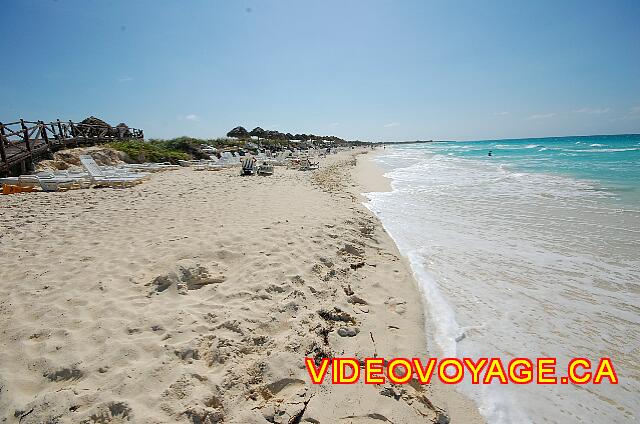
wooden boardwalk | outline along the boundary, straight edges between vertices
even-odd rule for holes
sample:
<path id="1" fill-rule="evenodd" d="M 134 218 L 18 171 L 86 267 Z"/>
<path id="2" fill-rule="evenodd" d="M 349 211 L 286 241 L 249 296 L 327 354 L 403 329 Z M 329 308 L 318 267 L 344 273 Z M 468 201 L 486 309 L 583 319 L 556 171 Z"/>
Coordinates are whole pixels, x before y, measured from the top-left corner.
<path id="1" fill-rule="evenodd" d="M 119 126 L 115 127 L 68 122 L 57 121 L 48 123 L 22 120 L 6 124 L 0 123 L 0 175 L 15 175 L 28 172 L 34 162 L 45 157 L 55 151 L 65 148 L 71 147 L 88 146 L 117 140 L 130 139 L 144 139 L 143 130 Z"/>

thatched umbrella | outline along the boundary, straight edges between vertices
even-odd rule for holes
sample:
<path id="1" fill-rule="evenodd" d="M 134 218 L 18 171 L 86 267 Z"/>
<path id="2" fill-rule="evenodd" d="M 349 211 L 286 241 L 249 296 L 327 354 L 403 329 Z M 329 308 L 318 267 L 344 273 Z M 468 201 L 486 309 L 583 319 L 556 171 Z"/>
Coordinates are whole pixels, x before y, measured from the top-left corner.
<path id="1" fill-rule="evenodd" d="M 89 117 L 80 122 L 80 127 L 85 126 L 83 129 L 85 134 L 90 137 L 100 136 L 104 133 L 107 135 L 113 135 L 114 131 L 110 125 L 104 121 L 94 116 Z"/>
<path id="2" fill-rule="evenodd" d="M 119 123 L 115 128 L 116 136 L 121 139 L 124 138 L 131 138 L 132 134 L 128 126 L 124 123 Z"/>
<path id="3" fill-rule="evenodd" d="M 228 135 L 226 136 L 241 139 L 248 139 L 250 136 L 248 132 L 244 127 L 240 126 L 234 128 L 226 134 Z"/>
<path id="4" fill-rule="evenodd" d="M 265 130 L 260 127 L 256 127 L 250 132 L 248 133 L 252 136 L 254 136 L 260 138 L 264 138 Z"/>

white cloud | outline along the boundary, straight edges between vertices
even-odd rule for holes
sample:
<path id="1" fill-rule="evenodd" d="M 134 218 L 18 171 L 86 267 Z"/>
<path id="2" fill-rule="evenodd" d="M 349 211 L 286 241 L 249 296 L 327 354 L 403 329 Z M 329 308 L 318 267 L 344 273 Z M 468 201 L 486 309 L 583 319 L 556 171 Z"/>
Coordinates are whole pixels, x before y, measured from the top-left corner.
<path id="1" fill-rule="evenodd" d="M 198 115 L 194 114 L 187 114 L 184 119 L 186 120 L 195 122 L 200 120 L 200 118 Z"/>
<path id="2" fill-rule="evenodd" d="M 493 115 L 498 116 L 504 116 L 509 114 L 509 112 L 505 111 L 501 111 L 503 112 L 494 112 Z"/>
<path id="3" fill-rule="evenodd" d="M 334 122 L 328 125 L 331 127 L 336 127 L 340 125 L 340 123 L 338 122 Z"/>
<path id="4" fill-rule="evenodd" d="M 557 113 L 548 113 L 544 114 L 537 114 L 531 115 L 525 119 L 529 120 L 532 120 L 547 119 L 557 115 L 555 114 Z"/>
<path id="5" fill-rule="evenodd" d="M 595 108 L 583 107 L 583 108 L 576 110 L 574 110 L 574 113 L 595 114 L 605 114 L 610 112 L 611 108 L 607 107 L 603 108 Z"/>
<path id="6" fill-rule="evenodd" d="M 133 78 L 129 76 L 124 76 L 119 78 L 116 80 L 120 83 L 128 82 L 133 80 Z"/>
<path id="7" fill-rule="evenodd" d="M 399 125 L 399 124 L 395 122 L 390 122 L 392 123 L 388 123 L 383 126 L 385 128 L 395 127 Z"/>

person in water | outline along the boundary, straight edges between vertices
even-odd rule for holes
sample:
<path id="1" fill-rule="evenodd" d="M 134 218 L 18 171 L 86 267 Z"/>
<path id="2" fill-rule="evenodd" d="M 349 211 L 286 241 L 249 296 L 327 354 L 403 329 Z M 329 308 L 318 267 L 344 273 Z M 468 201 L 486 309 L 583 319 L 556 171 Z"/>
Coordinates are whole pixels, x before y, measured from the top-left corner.
<path id="1" fill-rule="evenodd" d="M 491 149 L 488 153 L 488 156 L 492 156 L 492 152 Z"/>

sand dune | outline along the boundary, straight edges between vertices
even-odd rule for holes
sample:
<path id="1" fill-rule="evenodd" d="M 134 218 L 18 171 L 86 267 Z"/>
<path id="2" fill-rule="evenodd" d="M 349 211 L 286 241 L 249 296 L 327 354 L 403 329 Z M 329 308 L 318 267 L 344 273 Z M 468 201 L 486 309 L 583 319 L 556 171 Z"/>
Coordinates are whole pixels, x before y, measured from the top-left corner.
<path id="1" fill-rule="evenodd" d="M 239 177 L 236 170 L 197 172 L 186 169 L 154 175 L 148 182 L 129 189 L 99 189 L 14 195 L 0 197 L 0 243 L 4 263 L 0 271 L 0 409 L 2 422 L 40 423 L 44 422 L 237 423 L 429 422 L 450 416 L 453 422 L 479 422 L 473 404 L 445 387 L 386 386 L 312 386 L 304 368 L 304 356 L 407 357 L 427 355 L 420 298 L 407 267 L 377 220 L 361 204 L 362 180 L 373 180 L 371 165 L 355 166 L 357 154 L 345 153 L 325 159 L 316 174 L 278 168 L 273 177 Z M 336 313 L 349 317 L 346 321 L 335 320 Z"/>

